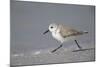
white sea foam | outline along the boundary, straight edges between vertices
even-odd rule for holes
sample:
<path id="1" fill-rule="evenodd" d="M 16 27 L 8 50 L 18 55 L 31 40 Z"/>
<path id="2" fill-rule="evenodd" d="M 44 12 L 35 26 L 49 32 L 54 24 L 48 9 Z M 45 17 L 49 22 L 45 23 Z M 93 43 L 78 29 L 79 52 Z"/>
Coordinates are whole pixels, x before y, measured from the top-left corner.
<path id="1" fill-rule="evenodd" d="M 12 56 L 16 57 L 20 56 L 24 56 L 24 54 L 22 53 L 18 54 L 13 54 Z"/>
<path id="2" fill-rule="evenodd" d="M 41 51 L 37 51 L 33 54 L 37 55 L 41 53 Z"/>

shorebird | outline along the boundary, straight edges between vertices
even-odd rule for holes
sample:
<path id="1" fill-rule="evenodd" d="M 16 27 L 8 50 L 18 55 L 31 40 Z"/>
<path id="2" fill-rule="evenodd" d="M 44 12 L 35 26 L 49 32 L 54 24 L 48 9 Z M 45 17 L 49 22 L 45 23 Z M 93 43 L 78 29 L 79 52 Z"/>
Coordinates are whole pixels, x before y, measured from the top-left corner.
<path id="1" fill-rule="evenodd" d="M 82 48 L 78 43 L 76 39 L 75 38 L 80 35 L 82 35 L 88 33 L 87 31 L 78 31 L 69 27 L 67 27 L 61 24 L 60 24 L 53 23 L 49 25 L 49 29 L 44 32 L 43 34 L 46 34 L 47 32 L 51 32 L 54 39 L 55 39 L 61 43 L 61 45 L 55 49 L 51 51 L 52 53 L 56 51 L 63 46 L 63 43 L 68 41 L 69 40 L 73 40 L 73 38 L 78 48 L 81 50 Z"/>

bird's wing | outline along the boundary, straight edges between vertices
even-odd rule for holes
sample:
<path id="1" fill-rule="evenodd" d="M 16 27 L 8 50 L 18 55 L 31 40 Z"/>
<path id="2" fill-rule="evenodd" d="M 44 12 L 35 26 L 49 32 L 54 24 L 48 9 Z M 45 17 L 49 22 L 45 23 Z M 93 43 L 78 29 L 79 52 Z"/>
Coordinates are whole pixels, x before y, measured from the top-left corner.
<path id="1" fill-rule="evenodd" d="M 68 37 L 72 36 L 81 35 L 82 33 L 74 29 L 68 28 L 70 27 L 66 27 L 63 25 L 59 25 L 60 31 L 61 36 L 65 38 Z"/>

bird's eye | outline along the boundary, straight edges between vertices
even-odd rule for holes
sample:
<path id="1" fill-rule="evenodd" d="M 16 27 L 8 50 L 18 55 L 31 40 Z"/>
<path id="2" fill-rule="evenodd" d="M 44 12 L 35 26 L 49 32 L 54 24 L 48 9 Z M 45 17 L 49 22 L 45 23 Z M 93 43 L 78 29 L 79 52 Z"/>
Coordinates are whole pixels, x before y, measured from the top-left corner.
<path id="1" fill-rule="evenodd" d="M 52 26 L 51 28 L 53 28 Z"/>

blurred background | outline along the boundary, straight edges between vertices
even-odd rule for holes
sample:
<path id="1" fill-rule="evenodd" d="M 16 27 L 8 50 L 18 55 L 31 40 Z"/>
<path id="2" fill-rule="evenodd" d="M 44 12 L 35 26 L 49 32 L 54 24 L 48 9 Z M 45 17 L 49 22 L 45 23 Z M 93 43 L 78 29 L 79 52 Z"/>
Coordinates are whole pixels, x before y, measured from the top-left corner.
<path id="1" fill-rule="evenodd" d="M 44 31 L 48 29 L 49 24 L 53 23 L 62 24 L 66 25 L 67 26 L 71 27 L 80 31 L 88 31 L 89 33 L 85 35 L 81 36 L 78 38 L 77 39 L 80 45 L 84 48 L 94 48 L 95 30 L 95 26 L 94 28 L 95 22 L 95 8 L 94 6 L 84 5 L 85 6 L 81 5 L 63 4 L 40 3 L 36 2 L 31 2 L 15 1 L 11 1 L 11 57 L 14 56 L 23 55 L 24 53 L 28 53 L 35 52 L 37 54 L 41 53 L 38 51 L 43 51 L 54 48 L 58 47 L 60 44 L 60 43 L 56 41 L 56 40 L 52 38 L 51 33 L 49 33 L 44 36 L 43 33 Z M 63 47 L 67 49 L 71 48 L 76 49 L 77 47 L 74 42 L 74 41 L 65 42 Z"/>

